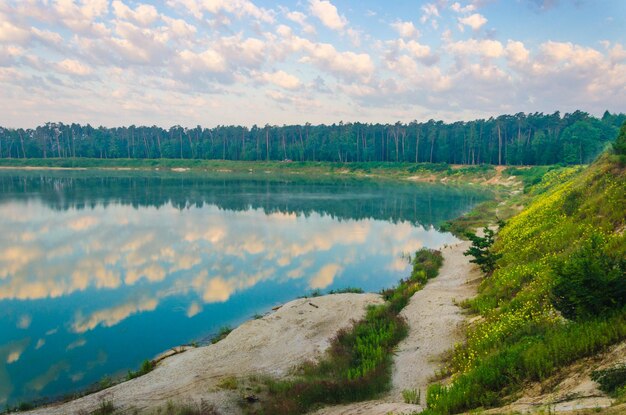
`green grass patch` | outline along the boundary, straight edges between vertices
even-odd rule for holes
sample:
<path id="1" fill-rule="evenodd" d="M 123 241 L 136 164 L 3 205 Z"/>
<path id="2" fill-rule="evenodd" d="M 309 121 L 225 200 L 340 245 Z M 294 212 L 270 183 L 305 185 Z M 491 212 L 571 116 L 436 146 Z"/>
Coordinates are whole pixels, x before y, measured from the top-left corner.
<path id="1" fill-rule="evenodd" d="M 127 380 L 130 380 L 146 374 L 152 371 L 156 366 L 156 362 L 149 360 L 145 359 L 142 363 L 138 371 L 131 371 L 129 370 L 127 374 Z"/>
<path id="2" fill-rule="evenodd" d="M 457 218 L 444 222 L 440 228 L 440 231 L 449 232 L 461 239 L 467 239 L 467 234 L 474 231 L 475 229 L 484 227 L 497 222 L 498 218 L 496 214 L 497 207 L 500 202 L 500 198 L 496 197 L 495 199 L 489 200 L 481 203 L 477 205 L 470 211 Z"/>
<path id="3" fill-rule="evenodd" d="M 211 339 L 211 344 L 215 344 L 227 337 L 233 330 L 234 329 L 229 326 L 222 326 L 218 331 Z"/>
<path id="4" fill-rule="evenodd" d="M 261 400 L 260 414 L 295 414 L 304 413 L 318 406 L 359 401 L 373 398 L 387 391 L 390 386 L 393 349 L 407 334 L 407 325 L 398 313 L 408 302 L 411 295 L 420 289 L 427 280 L 436 276 L 443 261 L 440 252 L 423 249 L 414 254 L 412 275 L 400 282 L 396 288 L 385 290 L 383 296 L 387 300 L 384 304 L 369 307 L 363 320 L 357 322 L 349 329 L 340 331 L 332 341 L 329 350 L 319 362 L 304 364 L 292 379 L 278 381 L 270 379 L 263 380 L 267 399 Z"/>

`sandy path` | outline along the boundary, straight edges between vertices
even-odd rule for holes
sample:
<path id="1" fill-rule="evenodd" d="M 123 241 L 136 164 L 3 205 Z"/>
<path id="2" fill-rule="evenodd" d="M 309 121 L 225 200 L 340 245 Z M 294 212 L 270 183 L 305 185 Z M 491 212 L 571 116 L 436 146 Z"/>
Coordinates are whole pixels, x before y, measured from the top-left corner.
<path id="1" fill-rule="evenodd" d="M 462 254 L 471 244 L 466 241 L 442 249 L 444 263 L 437 278 L 431 281 L 420 291 L 413 295 L 409 303 L 401 313 L 406 318 L 409 325 L 409 335 L 399 344 L 397 354 L 394 360 L 393 382 L 390 394 L 380 400 L 326 408 L 317 411 L 315 415 L 385 415 L 391 412 L 398 414 L 414 412 L 423 409 L 421 405 L 408 405 L 403 402 L 402 391 L 406 389 L 420 389 L 422 398 L 421 403 L 425 402 L 425 393 L 430 379 L 441 366 L 440 358 L 442 354 L 453 347 L 455 343 L 463 339 L 459 328 L 464 319 L 461 309 L 454 303 L 471 297 L 475 293 L 476 285 L 470 282 L 480 277 L 480 271 Z"/>
<path id="2" fill-rule="evenodd" d="M 96 409 L 103 399 L 110 401 L 119 409 L 135 408 L 143 410 L 164 405 L 169 399 L 184 403 L 204 401 L 214 404 L 222 414 L 241 413 L 236 403 L 239 398 L 236 392 L 220 390 L 217 386 L 221 379 L 231 376 L 246 376 L 256 373 L 270 374 L 279 377 L 285 375 L 293 366 L 317 357 L 327 349 L 330 340 L 339 329 L 349 326 L 352 320 L 358 320 L 364 316 L 367 305 L 381 303 L 381 297 L 376 294 L 338 294 L 308 299 L 295 300 L 285 305 L 274 313 L 257 320 L 248 321 L 237 328 L 222 341 L 214 345 L 192 349 L 164 360 L 151 373 L 108 389 L 64 404 L 42 408 L 29 412 L 29 414 L 70 415 L 90 412 Z"/>

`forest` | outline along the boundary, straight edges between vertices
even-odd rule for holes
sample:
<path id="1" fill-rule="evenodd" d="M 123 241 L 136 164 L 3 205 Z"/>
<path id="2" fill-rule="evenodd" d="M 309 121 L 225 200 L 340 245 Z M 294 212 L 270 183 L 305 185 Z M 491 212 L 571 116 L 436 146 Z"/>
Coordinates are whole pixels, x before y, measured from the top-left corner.
<path id="1" fill-rule="evenodd" d="M 0 158 L 95 158 L 156 159 L 277 160 L 351 162 L 390 162 L 515 165 L 584 164 L 590 162 L 616 138 L 620 126 L 626 119 L 626 114 L 613 114 L 606 111 L 600 119 L 580 110 L 562 115 L 558 111 L 552 114 L 537 113 L 504 115 L 494 118 L 452 122 L 434 121 L 387 124 L 355 123 L 342 123 L 327 125 L 266 125 L 261 127 L 227 126 L 185 128 L 177 125 L 167 129 L 155 126 L 132 126 L 111 128 L 49 122 L 34 129 L 0 128 Z"/>

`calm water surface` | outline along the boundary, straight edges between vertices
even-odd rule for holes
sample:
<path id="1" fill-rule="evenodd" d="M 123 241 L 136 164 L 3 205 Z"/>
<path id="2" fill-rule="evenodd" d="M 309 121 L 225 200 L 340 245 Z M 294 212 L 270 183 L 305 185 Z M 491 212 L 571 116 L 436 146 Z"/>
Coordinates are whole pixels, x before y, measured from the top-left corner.
<path id="1" fill-rule="evenodd" d="M 456 240 L 451 234 L 438 232 L 437 226 L 485 199 L 487 195 L 468 189 L 439 186 L 382 182 L 316 180 L 213 176 L 209 177 L 185 173 L 118 173 L 110 172 L 0 171 L 0 402 L 2 406 L 43 397 L 58 396 L 84 388 L 106 376 L 118 376 L 168 348 L 210 336 L 223 326 L 234 326 L 281 303 L 318 289 L 323 291 L 353 286 L 372 292 L 392 285 L 409 271 L 404 255 L 424 246 L 436 248 Z"/>

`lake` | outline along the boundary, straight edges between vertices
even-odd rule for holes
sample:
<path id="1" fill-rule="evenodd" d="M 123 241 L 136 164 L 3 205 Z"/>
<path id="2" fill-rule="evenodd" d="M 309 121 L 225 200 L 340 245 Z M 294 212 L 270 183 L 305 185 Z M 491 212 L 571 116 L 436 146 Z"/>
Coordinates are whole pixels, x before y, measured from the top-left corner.
<path id="1" fill-rule="evenodd" d="M 71 171 L 4 171 L 0 172 L 0 406 L 76 392 L 106 377 L 118 377 L 168 348 L 209 338 L 223 326 L 234 326 L 277 305 L 314 291 L 358 287 L 371 292 L 393 285 L 409 273 L 407 255 L 422 247 L 438 248 L 457 239 L 437 229 L 445 220 L 455 218 L 489 196 L 469 187 L 345 179 L 289 177 L 161 172 Z"/>

